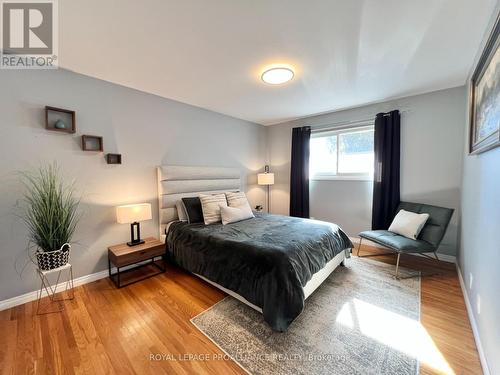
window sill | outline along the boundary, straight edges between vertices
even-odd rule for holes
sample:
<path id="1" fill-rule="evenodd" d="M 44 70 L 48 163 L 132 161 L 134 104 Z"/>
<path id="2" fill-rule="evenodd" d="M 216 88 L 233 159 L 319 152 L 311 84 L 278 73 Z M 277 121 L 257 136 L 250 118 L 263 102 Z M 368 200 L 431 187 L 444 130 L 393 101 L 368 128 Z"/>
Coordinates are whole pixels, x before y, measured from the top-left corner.
<path id="1" fill-rule="evenodd" d="M 370 182 L 374 181 L 372 176 L 364 175 L 340 175 L 342 176 L 334 175 L 318 175 L 316 176 L 310 177 L 310 180 L 315 181 L 343 181 L 341 180 L 348 181 L 363 181 Z"/>

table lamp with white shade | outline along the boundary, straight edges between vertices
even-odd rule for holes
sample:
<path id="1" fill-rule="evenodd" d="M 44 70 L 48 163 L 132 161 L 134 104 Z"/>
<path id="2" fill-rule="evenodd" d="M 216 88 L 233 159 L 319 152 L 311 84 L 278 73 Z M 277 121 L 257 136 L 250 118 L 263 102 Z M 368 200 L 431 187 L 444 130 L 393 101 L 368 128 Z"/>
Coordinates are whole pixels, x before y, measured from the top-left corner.
<path id="1" fill-rule="evenodd" d="M 268 214 L 270 211 L 270 186 L 274 184 L 274 173 L 270 173 L 269 171 L 269 167 L 267 164 L 265 167 L 265 172 L 263 173 L 259 173 L 257 177 L 258 177 L 258 185 L 263 185 L 267 186 L 267 208 Z"/>
<path id="2" fill-rule="evenodd" d="M 151 204 L 147 203 L 143 203 L 141 204 L 133 204 L 120 206 L 116 207 L 116 212 L 117 222 L 122 224 L 126 224 L 130 223 L 131 227 L 131 241 L 126 243 L 129 246 L 133 246 L 141 244 L 146 242 L 140 238 L 140 226 L 139 222 L 152 219 Z"/>

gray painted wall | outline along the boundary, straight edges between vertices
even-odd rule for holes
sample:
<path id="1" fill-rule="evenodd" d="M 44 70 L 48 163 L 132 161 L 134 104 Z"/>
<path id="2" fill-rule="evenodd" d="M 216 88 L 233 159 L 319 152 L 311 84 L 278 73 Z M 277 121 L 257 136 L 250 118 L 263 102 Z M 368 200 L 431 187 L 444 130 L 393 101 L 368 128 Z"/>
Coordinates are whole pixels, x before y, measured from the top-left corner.
<path id="1" fill-rule="evenodd" d="M 15 217 L 15 203 L 21 196 L 19 180 L 15 172 L 57 159 L 67 179 L 76 178 L 78 191 L 83 195 L 81 210 L 85 214 L 77 230 L 71 258 L 76 277 L 104 270 L 107 266 L 107 246 L 129 240 L 129 226 L 115 223 L 114 206 L 127 203 L 150 202 L 153 206 L 153 220 L 142 223 L 142 236 L 158 236 L 156 166 L 162 164 L 201 165 L 239 167 L 248 183 L 248 193 L 252 204 L 263 204 L 265 200 L 264 190 L 256 184 L 256 173 L 264 167 L 266 129 L 261 126 L 66 71 L 1 71 L 0 73 L 0 147 L 2 154 L 0 161 L 0 174 L 2 182 L 0 189 L 0 301 L 34 290 L 39 286 L 35 278 L 33 268 L 30 264 L 20 277 L 16 269 L 25 264 L 27 239 L 25 226 Z M 73 109 L 77 111 L 77 135 L 69 135 L 44 130 L 44 105 Z M 80 146 L 80 134 L 100 135 L 104 137 L 104 152 L 117 152 L 123 154 L 123 164 L 118 166 L 107 165 L 102 153 L 82 152 Z"/>
<path id="2" fill-rule="evenodd" d="M 288 214 L 289 203 L 290 154 L 291 150 L 291 128 L 305 125 L 316 126 L 372 118 L 378 112 L 398 109 L 402 110 L 401 180 L 401 196 L 403 200 L 433 204 L 457 209 L 452 219 L 450 226 L 439 250 L 443 254 L 456 255 L 460 205 L 460 196 L 464 134 L 463 130 L 466 100 L 466 94 L 464 86 L 430 93 L 307 118 L 268 127 L 269 160 L 271 168 L 275 175 L 276 184 L 272 187 L 271 204 L 273 213 Z M 354 236 L 361 231 L 371 228 L 371 216 L 372 183 L 365 181 L 312 181 L 310 186 L 311 216 L 319 219 L 338 223 L 350 235 Z"/>
<path id="3" fill-rule="evenodd" d="M 472 308 L 474 319 L 477 324 L 482 347 L 491 374 L 500 374 L 500 307 L 500 243 L 498 234 L 500 227 L 500 147 L 478 155 L 468 155 L 468 145 L 465 141 L 463 172 L 461 247 L 459 253 L 458 262 L 466 288 L 466 292 Z M 479 50 L 476 61 L 478 60 L 489 33 L 487 33 Z M 465 134 L 468 134 L 469 114 L 467 110 Z M 496 17 L 491 18 L 491 28 Z M 499 2 L 495 16 L 500 9 Z"/>
<path id="4" fill-rule="evenodd" d="M 373 185 L 372 181 L 352 181 L 348 180 L 318 181 L 313 180 L 310 184 L 310 208 L 311 216 L 317 219 L 324 220 L 340 224 L 347 233 L 354 236 L 362 230 L 370 229 L 371 221 L 372 195 Z M 348 197 L 349 201 L 344 200 Z"/>
<path id="5" fill-rule="evenodd" d="M 459 264 L 466 287 L 466 291 L 478 326 L 481 340 L 489 365 L 491 374 L 500 374 L 500 327 L 500 244 L 498 234 L 500 227 L 500 176 L 499 172 L 500 160 L 500 147 L 486 153 L 476 156 L 466 156 L 464 162 L 464 180 L 462 198 L 462 221 L 461 248 L 459 256 Z"/>

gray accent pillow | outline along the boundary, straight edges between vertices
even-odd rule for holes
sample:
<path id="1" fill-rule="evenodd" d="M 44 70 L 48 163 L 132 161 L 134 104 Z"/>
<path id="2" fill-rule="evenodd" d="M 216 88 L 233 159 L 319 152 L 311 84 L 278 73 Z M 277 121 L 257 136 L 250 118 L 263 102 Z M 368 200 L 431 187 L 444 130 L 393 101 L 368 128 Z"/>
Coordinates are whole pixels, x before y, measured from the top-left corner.
<path id="1" fill-rule="evenodd" d="M 188 221 L 188 218 L 185 207 L 184 206 L 182 201 L 180 200 L 176 202 L 176 210 L 177 208 L 178 219 L 181 221 Z"/>

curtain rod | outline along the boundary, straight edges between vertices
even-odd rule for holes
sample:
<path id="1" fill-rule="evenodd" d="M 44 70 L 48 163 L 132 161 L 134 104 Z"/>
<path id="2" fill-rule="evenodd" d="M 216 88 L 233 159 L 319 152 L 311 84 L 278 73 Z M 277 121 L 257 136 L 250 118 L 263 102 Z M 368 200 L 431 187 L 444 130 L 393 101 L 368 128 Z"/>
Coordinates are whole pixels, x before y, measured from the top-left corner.
<path id="1" fill-rule="evenodd" d="M 305 126 L 310 126 L 313 133 L 334 130 L 339 130 L 347 128 L 353 128 L 366 126 L 374 124 L 375 120 L 376 114 L 372 117 L 358 120 L 354 120 L 337 122 L 322 124 L 318 125 L 312 124 L 305 124 Z M 407 113 L 411 111 L 407 109 L 408 110 L 400 110 L 400 114 Z M 389 114 L 389 112 L 381 112 L 385 115 Z"/>

